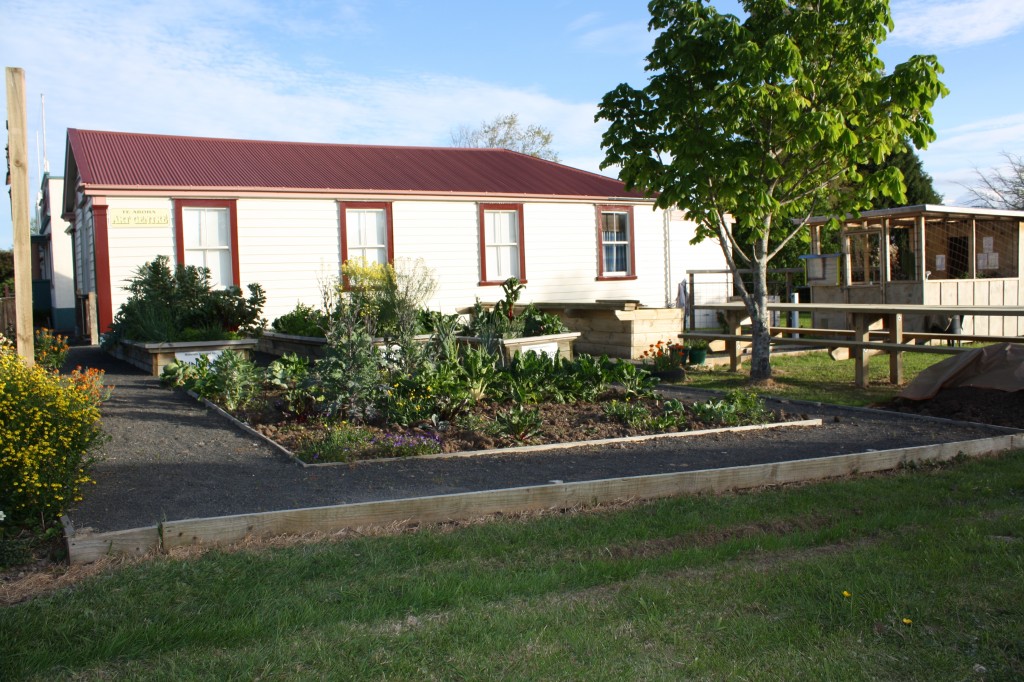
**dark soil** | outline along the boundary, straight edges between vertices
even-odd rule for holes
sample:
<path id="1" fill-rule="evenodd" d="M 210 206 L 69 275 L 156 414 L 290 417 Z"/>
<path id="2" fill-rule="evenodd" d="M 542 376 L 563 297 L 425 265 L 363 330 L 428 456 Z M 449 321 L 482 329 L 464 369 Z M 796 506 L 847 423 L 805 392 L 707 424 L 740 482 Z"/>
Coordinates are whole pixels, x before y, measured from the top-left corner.
<path id="1" fill-rule="evenodd" d="M 503 412 L 508 412 L 508 405 L 485 401 L 473 406 L 466 416 L 446 425 L 439 432 L 427 424 L 403 429 L 403 435 L 437 438 L 441 453 L 450 453 L 534 445 L 620 438 L 658 433 L 674 433 L 718 427 L 715 423 L 702 421 L 692 413 L 687 413 L 685 422 L 667 431 L 652 431 L 628 425 L 606 413 L 605 408 L 612 401 L 626 402 L 627 398 L 620 389 L 612 388 L 598 402 L 554 403 L 528 406 L 528 410 L 537 412 L 542 425 L 535 431 L 521 438 L 514 435 L 497 433 L 491 427 Z M 232 413 L 239 419 L 297 455 L 311 439 L 323 431 L 323 426 L 313 423 L 290 420 L 270 404 L 257 411 Z M 652 398 L 639 399 L 631 398 L 628 404 L 642 408 L 655 417 L 665 414 L 665 401 Z M 767 417 L 771 422 L 794 421 L 800 418 L 778 408 Z M 368 426 L 371 431 L 384 431 Z M 397 429 L 388 429 L 394 435 Z"/>
<path id="2" fill-rule="evenodd" d="M 547 484 L 736 466 L 976 439 L 1006 433 L 998 427 L 938 421 L 897 412 L 775 401 L 768 406 L 798 418 L 823 418 L 823 427 L 787 427 L 739 433 L 727 433 L 514 454 L 498 451 L 482 456 L 359 462 L 341 466 L 302 468 L 266 442 L 235 428 L 222 417 L 181 392 L 162 388 L 157 380 L 93 348 L 73 348 L 69 363 L 104 369 L 115 393 L 103 408 L 103 428 L 110 438 L 100 451 L 93 473 L 97 483 L 84 491 L 85 500 L 68 514 L 75 528 L 108 531 L 153 525 L 163 521 Z M 665 393 L 682 400 L 707 399 L 711 394 L 666 386 Z"/>
<path id="3" fill-rule="evenodd" d="M 915 401 L 898 398 L 886 407 L 901 412 L 972 422 L 977 422 L 1024 429 L 1024 391 L 1008 392 L 991 389 L 983 389 L 959 387 L 943 390 L 931 400 Z"/>

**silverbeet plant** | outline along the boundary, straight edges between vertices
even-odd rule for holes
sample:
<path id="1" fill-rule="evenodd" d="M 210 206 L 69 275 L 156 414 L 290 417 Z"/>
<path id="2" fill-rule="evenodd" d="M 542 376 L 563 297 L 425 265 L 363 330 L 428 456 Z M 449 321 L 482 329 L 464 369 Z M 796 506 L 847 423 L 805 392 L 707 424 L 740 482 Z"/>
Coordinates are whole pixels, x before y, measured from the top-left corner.
<path id="1" fill-rule="evenodd" d="M 510 438 L 521 443 L 528 442 L 541 434 L 543 423 L 539 410 L 525 408 L 520 404 L 506 410 L 502 410 L 497 413 L 493 425 L 493 429 L 496 435 Z"/>
<path id="2" fill-rule="evenodd" d="M 692 404 L 691 411 L 696 419 L 707 424 L 727 426 L 761 424 L 770 422 L 774 415 L 765 405 L 764 400 L 751 390 L 737 389 L 729 392 L 721 399 Z"/>

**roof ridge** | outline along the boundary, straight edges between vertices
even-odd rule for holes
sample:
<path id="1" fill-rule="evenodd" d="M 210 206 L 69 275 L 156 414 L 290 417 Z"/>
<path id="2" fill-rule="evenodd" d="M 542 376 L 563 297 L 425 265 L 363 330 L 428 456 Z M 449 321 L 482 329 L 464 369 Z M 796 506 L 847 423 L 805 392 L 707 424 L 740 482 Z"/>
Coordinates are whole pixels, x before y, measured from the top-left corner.
<path id="1" fill-rule="evenodd" d="M 430 147 L 208 137 L 68 128 L 66 175 L 76 170 L 85 185 L 112 187 L 223 187 L 363 191 L 408 193 L 412 191 L 579 198 L 650 200 L 640 190 L 629 190 L 616 178 L 517 151 L 490 147 Z"/>
<path id="2" fill-rule="evenodd" d="M 195 135 L 182 135 L 166 133 L 150 133 L 91 129 L 69 128 L 67 132 L 134 137 L 158 138 L 176 140 L 200 140 L 204 141 L 267 144 L 350 147 L 379 149 L 440 150 L 446 151 L 461 150 L 468 152 L 506 152 L 556 164 L 564 168 L 571 168 L 587 173 L 591 172 L 518 151 L 499 147 L 469 147 L 434 145 L 405 145 L 338 142 L 322 142 L 257 139 L 230 137 L 215 137 Z"/>

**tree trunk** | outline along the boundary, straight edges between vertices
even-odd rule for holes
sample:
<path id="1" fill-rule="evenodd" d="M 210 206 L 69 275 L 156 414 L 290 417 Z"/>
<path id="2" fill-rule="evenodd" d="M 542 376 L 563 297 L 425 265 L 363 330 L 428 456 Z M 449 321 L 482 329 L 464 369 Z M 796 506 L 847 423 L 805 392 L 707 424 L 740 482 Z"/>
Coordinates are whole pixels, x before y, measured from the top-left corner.
<path id="1" fill-rule="evenodd" d="M 718 231 L 719 243 L 734 278 L 734 282 L 738 284 L 745 306 L 752 322 L 751 380 L 757 382 L 765 381 L 771 378 L 770 353 L 770 319 L 767 304 L 767 267 L 770 259 L 768 253 L 768 237 L 772 221 L 771 215 L 765 218 L 765 227 L 763 233 L 755 238 L 752 245 L 752 253 L 748 258 L 753 277 L 752 285 L 748 288 L 744 283 L 740 274 L 736 256 L 739 251 L 733 253 L 733 243 L 729 236 L 727 222 L 721 213 L 714 228 Z"/>
<path id="2" fill-rule="evenodd" d="M 752 286 L 745 301 L 752 323 L 752 341 L 750 378 L 756 382 L 765 381 L 771 378 L 770 351 L 770 316 L 767 306 L 767 260 L 762 250 L 756 248 L 752 264 Z"/>

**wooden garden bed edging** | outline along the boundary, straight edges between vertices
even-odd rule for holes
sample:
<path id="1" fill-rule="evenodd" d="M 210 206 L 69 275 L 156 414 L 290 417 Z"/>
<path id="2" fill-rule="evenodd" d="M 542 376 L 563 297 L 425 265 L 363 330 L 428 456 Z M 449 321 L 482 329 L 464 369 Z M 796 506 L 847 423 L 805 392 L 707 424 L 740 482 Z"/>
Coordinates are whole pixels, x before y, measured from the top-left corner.
<path id="1" fill-rule="evenodd" d="M 257 349 L 261 352 L 278 356 L 282 356 L 287 353 L 293 353 L 311 359 L 318 359 L 324 357 L 326 350 L 326 337 L 312 337 L 289 334 L 273 331 L 264 331 L 259 340 Z"/>
<path id="2" fill-rule="evenodd" d="M 247 357 L 257 347 L 258 339 L 248 338 L 246 339 L 203 341 L 169 342 L 149 342 L 119 341 L 110 348 L 111 355 L 155 376 L 159 376 L 166 365 L 175 360 L 186 360 L 201 354 L 208 354 L 224 350 L 236 351 Z"/>
<path id="3" fill-rule="evenodd" d="M 564 333 L 526 337 L 520 337 L 502 340 L 505 359 L 509 360 L 520 352 L 529 352 L 544 353 L 553 358 L 557 356 L 569 360 L 573 360 L 573 344 L 581 335 L 580 331 Z"/>
<path id="4" fill-rule="evenodd" d="M 281 356 L 292 353 L 311 360 L 321 359 L 327 355 L 327 341 L 325 337 L 312 337 L 288 334 L 274 331 L 264 331 L 258 342 L 257 350 L 272 355 Z M 416 335 L 413 339 L 416 343 L 425 344 L 431 339 L 431 334 Z M 375 346 L 380 347 L 386 344 L 382 338 L 377 338 L 372 341 Z"/>
<path id="5" fill-rule="evenodd" d="M 975 457 L 1024 447 L 1024 434 L 1017 433 L 975 440 L 746 466 L 569 483 L 559 483 L 507 489 L 401 499 L 164 522 L 161 526 L 68 537 L 70 563 L 87 563 L 110 553 L 141 553 L 194 545 L 214 545 L 240 542 L 248 536 L 267 536 L 316 532 L 336 532 L 348 528 L 362 528 L 406 522 L 431 523 L 477 518 L 494 514 L 587 506 L 618 501 L 650 499 L 705 493 L 714 493 L 773 485 L 840 477 L 853 474 L 890 470 L 911 462 L 946 461 L 962 455 Z"/>

